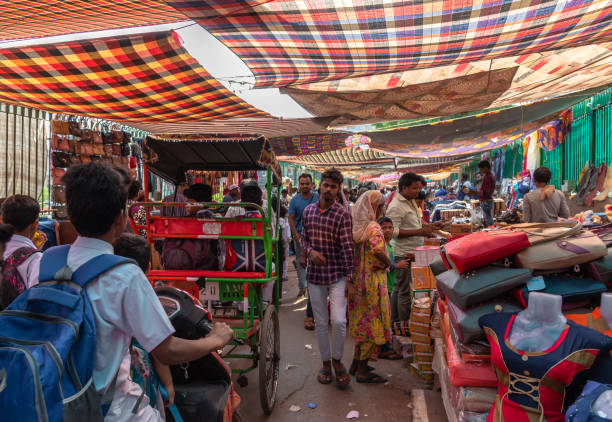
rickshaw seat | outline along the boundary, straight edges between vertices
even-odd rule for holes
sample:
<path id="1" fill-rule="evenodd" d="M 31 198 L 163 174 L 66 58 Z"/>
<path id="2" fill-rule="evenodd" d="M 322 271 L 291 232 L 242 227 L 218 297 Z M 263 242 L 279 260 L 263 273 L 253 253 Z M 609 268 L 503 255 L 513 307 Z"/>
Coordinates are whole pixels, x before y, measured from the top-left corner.
<path id="1" fill-rule="evenodd" d="M 184 218 L 170 217 L 152 216 L 150 220 L 150 230 L 152 237 L 159 238 L 177 238 L 186 237 L 190 238 L 215 239 L 221 236 L 241 236 L 246 237 L 254 235 L 253 226 L 253 222 L 255 225 L 255 236 L 263 236 L 263 223 L 260 221 L 225 221 L 221 218 L 217 219 Z"/>
<path id="2" fill-rule="evenodd" d="M 198 278 L 202 277 L 209 278 L 226 278 L 230 279 L 235 278 L 262 279 L 266 278 L 265 272 L 248 272 L 226 271 L 195 270 L 152 270 L 147 273 L 150 278 L 163 279 L 164 277 L 177 278 Z"/>

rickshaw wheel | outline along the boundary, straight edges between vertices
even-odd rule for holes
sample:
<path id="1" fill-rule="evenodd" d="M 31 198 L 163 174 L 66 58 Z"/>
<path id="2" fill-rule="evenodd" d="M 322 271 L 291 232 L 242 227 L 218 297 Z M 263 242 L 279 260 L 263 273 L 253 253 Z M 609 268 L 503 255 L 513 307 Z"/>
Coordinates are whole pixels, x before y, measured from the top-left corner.
<path id="1" fill-rule="evenodd" d="M 277 312 L 275 306 L 270 305 L 265 311 L 263 321 L 260 327 L 259 362 L 259 380 L 260 400 L 263 411 L 267 416 L 272 413 L 276 400 L 276 396 L 278 384 L 280 355 L 279 321 Z"/>

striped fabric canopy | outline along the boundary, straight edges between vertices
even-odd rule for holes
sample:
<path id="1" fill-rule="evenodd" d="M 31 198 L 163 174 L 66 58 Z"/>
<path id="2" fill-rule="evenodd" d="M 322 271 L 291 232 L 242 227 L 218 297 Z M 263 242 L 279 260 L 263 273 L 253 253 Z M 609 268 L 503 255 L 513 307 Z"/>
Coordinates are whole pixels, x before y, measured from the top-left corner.
<path id="1" fill-rule="evenodd" d="M 162 24 L 184 21 L 189 20 L 184 15 L 160 0 L 22 0 L 0 0 L 0 40 L 9 40 L 34 38 L 84 32 Z"/>
<path id="2" fill-rule="evenodd" d="M 360 148 L 345 148 L 323 153 L 292 158 L 284 158 L 284 161 L 292 162 L 297 164 L 322 165 L 324 166 L 360 164 L 374 164 L 393 163 L 395 158 L 382 152 L 370 150 L 370 149 L 365 150 Z"/>
<path id="3" fill-rule="evenodd" d="M 0 49 L 0 101 L 56 112 L 89 116 L 111 120 L 128 120 L 148 122 L 172 122 L 211 119 L 226 119 L 234 117 L 268 117 L 267 113 L 257 110 L 237 97 L 225 88 L 215 79 L 183 48 L 175 32 L 162 32 L 121 37 L 5 49 Z"/>
<path id="4" fill-rule="evenodd" d="M 398 0 L 213 0 L 166 0 L 170 5 L 199 23 L 239 56 L 253 72 L 258 87 L 282 86 L 454 64 L 468 63 L 480 60 L 516 56 L 612 41 L 612 0 L 434 0 L 426 1 Z"/>

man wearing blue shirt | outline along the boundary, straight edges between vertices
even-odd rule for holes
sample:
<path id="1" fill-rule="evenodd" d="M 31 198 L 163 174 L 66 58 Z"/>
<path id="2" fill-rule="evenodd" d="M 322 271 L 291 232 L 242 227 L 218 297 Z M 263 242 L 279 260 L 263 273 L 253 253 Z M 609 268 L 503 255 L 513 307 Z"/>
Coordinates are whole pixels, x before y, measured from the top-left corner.
<path id="1" fill-rule="evenodd" d="M 312 190 L 313 186 L 311 175 L 304 173 L 298 178 L 299 186 L 299 192 L 291 200 L 289 206 L 289 222 L 296 256 L 295 263 L 297 272 L 299 292 L 298 297 L 305 295 L 307 286 L 306 277 L 306 269 L 300 265 L 300 258 L 302 251 L 301 241 L 302 225 L 302 215 L 306 206 L 318 202 L 318 194 Z M 309 301 L 307 308 L 307 315 L 305 321 L 305 328 L 310 330 L 314 329 L 314 321 Z"/>

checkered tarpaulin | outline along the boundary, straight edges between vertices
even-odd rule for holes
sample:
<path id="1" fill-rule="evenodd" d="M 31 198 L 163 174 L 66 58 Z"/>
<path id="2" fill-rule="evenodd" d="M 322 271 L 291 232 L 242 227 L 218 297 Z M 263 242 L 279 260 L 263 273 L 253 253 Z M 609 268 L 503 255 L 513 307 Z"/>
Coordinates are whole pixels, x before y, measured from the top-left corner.
<path id="1" fill-rule="evenodd" d="M 5 49 L 0 49 L 0 101 L 57 112 L 114 120 L 127 120 L 149 122 L 171 122 L 210 119 L 225 119 L 235 117 L 268 117 L 267 113 L 258 110 L 244 102 L 226 89 L 183 49 L 175 32 L 163 32 L 121 37 Z"/>
<path id="2" fill-rule="evenodd" d="M 453 64 L 467 63 L 479 60 L 514 56 L 612 41 L 612 0 L 301 0 L 167 0 L 167 3 L 199 23 L 243 59 L 255 75 L 258 86 L 281 86 Z"/>
<path id="3" fill-rule="evenodd" d="M 184 15 L 161 0 L 23 0 L 0 0 L 0 40 L 8 40 L 34 38 L 67 34 L 170 23 L 189 20 Z"/>

